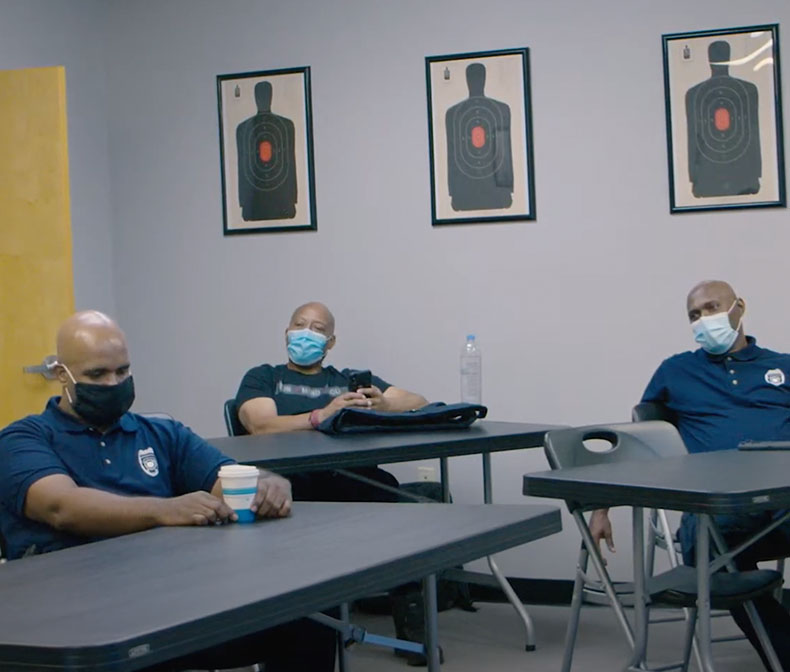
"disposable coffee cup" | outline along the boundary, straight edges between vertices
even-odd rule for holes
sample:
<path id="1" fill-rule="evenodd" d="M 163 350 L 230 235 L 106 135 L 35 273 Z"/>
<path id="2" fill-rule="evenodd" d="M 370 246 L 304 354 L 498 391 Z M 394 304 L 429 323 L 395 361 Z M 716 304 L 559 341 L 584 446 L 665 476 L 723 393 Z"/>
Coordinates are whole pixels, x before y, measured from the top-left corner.
<path id="1" fill-rule="evenodd" d="M 257 467 L 248 465 L 229 464 L 221 467 L 218 474 L 221 481 L 222 492 L 225 503 L 234 510 L 238 517 L 238 522 L 243 523 L 253 522 L 255 518 L 255 513 L 249 509 L 256 494 L 259 474 Z"/>

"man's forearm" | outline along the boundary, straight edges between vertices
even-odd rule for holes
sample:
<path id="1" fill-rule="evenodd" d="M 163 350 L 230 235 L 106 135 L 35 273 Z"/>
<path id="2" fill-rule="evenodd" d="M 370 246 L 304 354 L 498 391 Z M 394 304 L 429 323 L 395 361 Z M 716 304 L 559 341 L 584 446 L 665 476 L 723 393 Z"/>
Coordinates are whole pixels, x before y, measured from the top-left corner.
<path id="1" fill-rule="evenodd" d="M 80 536 L 116 536 L 149 529 L 162 524 L 162 516 L 168 500 L 163 498 L 122 496 L 96 489 L 81 487 L 75 487 L 61 497 L 37 517 L 41 521 L 61 531 Z"/>
<path id="2" fill-rule="evenodd" d="M 247 429 L 251 434 L 259 434 L 278 433 L 312 429 L 310 421 L 310 413 L 303 413 L 305 414 L 293 415 L 273 416 L 253 422 Z"/>
<path id="3" fill-rule="evenodd" d="M 429 402 L 421 395 L 403 390 L 401 390 L 397 393 L 387 397 L 386 391 L 384 395 L 387 399 L 387 410 L 397 412 L 406 411 L 423 407 Z"/>

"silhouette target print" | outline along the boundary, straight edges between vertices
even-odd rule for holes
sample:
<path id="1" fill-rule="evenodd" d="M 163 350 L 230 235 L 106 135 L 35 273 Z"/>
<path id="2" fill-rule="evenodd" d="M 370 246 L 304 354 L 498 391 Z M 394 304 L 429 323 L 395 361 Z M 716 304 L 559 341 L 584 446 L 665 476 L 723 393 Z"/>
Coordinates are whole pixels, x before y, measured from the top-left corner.
<path id="1" fill-rule="evenodd" d="M 484 96 L 486 72 L 485 66 L 479 63 L 472 63 L 466 69 L 466 75 L 469 97 L 447 109 L 445 120 L 447 139 L 448 185 L 452 208 L 457 211 L 509 208 L 512 204 L 513 183 L 514 185 L 511 140 L 511 117 L 509 105 Z"/>
<path id="2" fill-rule="evenodd" d="M 762 172 L 758 111 L 758 91 L 755 84 L 729 76 L 730 45 L 727 41 L 720 40 L 710 43 L 708 54 L 712 77 L 688 89 L 685 97 L 688 137 L 688 170 L 694 196 L 698 198 L 733 195 L 754 194 L 759 192 Z"/>
<path id="3" fill-rule="evenodd" d="M 258 113 L 239 124 L 236 131 L 238 162 L 238 180 L 239 202 L 242 212 L 242 218 L 246 221 L 270 220 L 294 218 L 296 214 L 297 190 L 295 155 L 294 125 L 291 120 L 273 113 L 271 109 L 273 92 L 271 82 L 263 81 L 256 84 L 254 91 Z"/>

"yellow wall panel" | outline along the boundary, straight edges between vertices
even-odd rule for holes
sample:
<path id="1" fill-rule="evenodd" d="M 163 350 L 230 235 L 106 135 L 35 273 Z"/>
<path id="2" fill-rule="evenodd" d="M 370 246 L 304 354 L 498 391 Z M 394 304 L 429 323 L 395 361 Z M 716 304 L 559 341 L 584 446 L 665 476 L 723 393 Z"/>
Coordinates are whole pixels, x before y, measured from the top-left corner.
<path id="1" fill-rule="evenodd" d="M 0 72 L 0 427 L 28 413 L 40 412 L 48 396 L 59 393 L 59 386 L 37 375 L 23 374 L 22 366 L 37 364 L 47 355 L 54 353 L 54 337 L 58 324 L 74 310 L 70 217 L 65 72 L 63 66 Z"/>

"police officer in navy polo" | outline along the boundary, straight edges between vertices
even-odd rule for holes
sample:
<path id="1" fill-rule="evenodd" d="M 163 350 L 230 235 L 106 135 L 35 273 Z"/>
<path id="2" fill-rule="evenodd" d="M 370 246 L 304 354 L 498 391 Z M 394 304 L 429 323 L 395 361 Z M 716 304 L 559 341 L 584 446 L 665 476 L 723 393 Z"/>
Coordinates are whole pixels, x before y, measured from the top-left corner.
<path id="1" fill-rule="evenodd" d="M 43 413 L 16 421 L 0 432 L 0 528 L 9 560 L 160 526 L 205 525 L 235 522 L 237 515 L 223 502 L 217 470 L 224 464 L 233 462 L 177 421 L 149 418 L 128 412 L 134 400 L 134 386 L 124 334 L 112 319 L 96 311 L 83 311 L 68 318 L 58 331 L 56 374 L 62 385 L 62 396 L 50 399 Z M 308 621 L 298 621 L 155 668 L 165 670 L 234 667 L 267 660 L 267 672 L 311 669 L 334 670 L 334 635 L 331 630 Z M 291 490 L 287 479 L 262 471 L 252 509 L 261 517 L 285 517 L 291 512 Z M 305 638 L 310 638 L 315 645 L 304 647 Z"/>
<path id="2" fill-rule="evenodd" d="M 662 403 L 676 415 L 678 429 L 689 452 L 735 450 L 743 440 L 763 440 L 790 439 L 790 356 L 760 347 L 754 337 L 745 335 L 743 324 L 746 305 L 729 284 L 722 281 L 704 281 L 692 288 L 687 298 L 687 311 L 693 335 L 700 349 L 674 355 L 661 363 L 646 388 L 642 401 Z M 790 670 L 790 613 L 771 596 L 755 599 L 755 604 L 784 670 Z M 740 570 L 756 569 L 758 560 L 790 556 L 790 522 L 785 522 L 777 529 L 736 557 L 735 562 Z M 766 526 L 785 511 L 769 511 L 751 514 L 716 516 L 716 523 L 731 548 Z M 684 513 L 678 535 L 686 564 L 695 564 L 696 517 Z M 590 529 L 596 543 L 605 540 L 610 550 L 614 551 L 611 526 L 605 509 L 592 514 Z M 733 617 L 755 647 L 769 671 L 769 667 L 744 608 L 732 609 Z"/>

